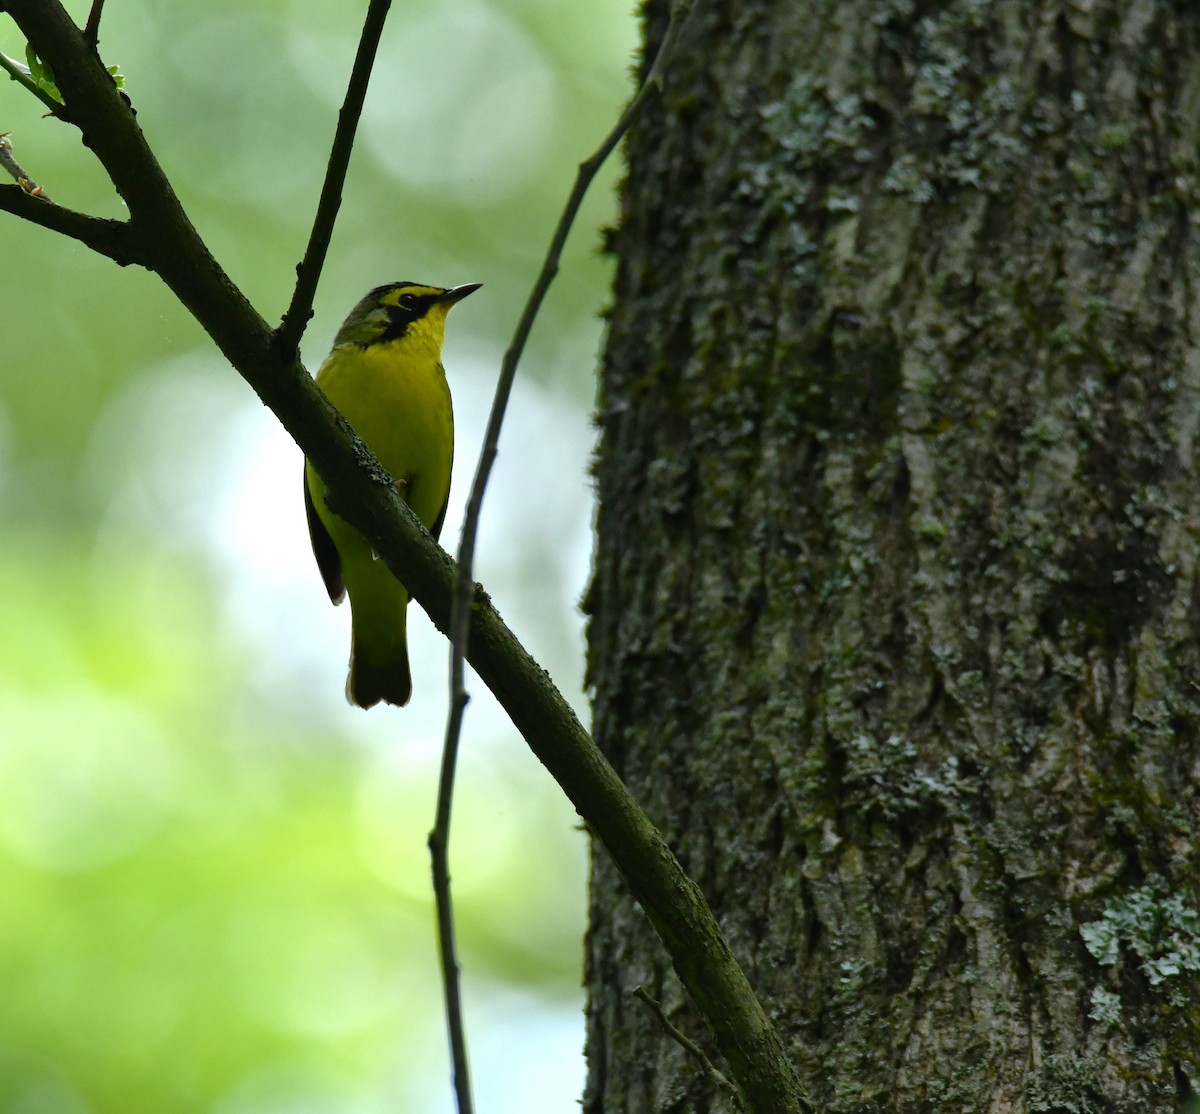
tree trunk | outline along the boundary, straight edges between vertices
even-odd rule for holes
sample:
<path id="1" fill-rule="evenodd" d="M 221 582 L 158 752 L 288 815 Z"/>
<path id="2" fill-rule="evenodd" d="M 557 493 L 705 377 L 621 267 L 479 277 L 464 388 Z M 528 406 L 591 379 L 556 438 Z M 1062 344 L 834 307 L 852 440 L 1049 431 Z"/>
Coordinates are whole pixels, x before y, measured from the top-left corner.
<path id="1" fill-rule="evenodd" d="M 1193 0 L 945 0 L 698 0 L 662 90 L 629 142 L 615 301 L 603 370 L 597 552 L 589 646 L 597 738 L 712 902 L 732 945 L 825 1111 L 1168 1112 L 1200 1089 L 1200 589 L 1196 553 L 1200 506 L 1200 255 L 1193 208 L 1200 186 L 1200 9 Z M 702 1045 L 707 1040 L 652 932 L 599 849 L 592 874 L 586 1114 L 730 1111 L 729 1102 L 630 990 L 640 984 Z M 646 11 L 647 42 L 661 38 L 666 8 L 657 0 Z"/>

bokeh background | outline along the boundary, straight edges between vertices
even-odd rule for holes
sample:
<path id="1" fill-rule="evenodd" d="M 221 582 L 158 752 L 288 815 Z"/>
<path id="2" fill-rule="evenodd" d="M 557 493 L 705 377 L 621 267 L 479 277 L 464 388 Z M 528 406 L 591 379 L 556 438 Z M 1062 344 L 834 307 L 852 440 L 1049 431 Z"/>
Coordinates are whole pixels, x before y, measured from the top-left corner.
<path id="1" fill-rule="evenodd" d="M 158 280 L 0 213 L 0 1111 L 11 1114 L 159 1111 L 234 1114 L 360 1114 L 452 1111 L 426 848 L 446 704 L 447 649 L 415 606 L 410 621 L 416 697 L 407 709 L 354 710 L 343 702 L 349 610 L 330 608 L 309 553 L 301 500 L 301 453 Z M 627 7 L 546 0 L 413 0 L 393 6 L 304 356 L 315 370 L 347 309 L 370 286 L 397 279 L 486 285 L 452 315 L 447 353 L 459 430 L 456 479 L 443 541 L 453 549 L 500 358 L 580 160 L 599 141 L 627 99 L 636 28 Z M 140 122 L 208 245 L 269 321 L 285 308 L 313 212 L 365 5 L 323 0 L 108 0 L 100 40 L 106 62 L 120 65 Z M 472 680 L 451 853 L 477 1105 L 481 1114 L 572 1110 L 583 1083 L 581 966 L 587 848 L 574 813 L 478 682 Z M 483 520 L 477 571 L 503 614 L 584 715 L 580 608 L 591 553 L 590 416 L 610 263 L 599 254 L 600 229 L 614 218 L 612 166 L 588 199 L 522 368 Z M 18 158 L 55 201 L 114 218 L 123 208 L 74 130 L 41 116 L 40 105 L 14 83 L 0 79 L 0 122 Z M 0 13 L 0 50 L 22 59 L 24 44 L 10 19 Z M 68 5 L 82 24 L 87 1 Z"/>

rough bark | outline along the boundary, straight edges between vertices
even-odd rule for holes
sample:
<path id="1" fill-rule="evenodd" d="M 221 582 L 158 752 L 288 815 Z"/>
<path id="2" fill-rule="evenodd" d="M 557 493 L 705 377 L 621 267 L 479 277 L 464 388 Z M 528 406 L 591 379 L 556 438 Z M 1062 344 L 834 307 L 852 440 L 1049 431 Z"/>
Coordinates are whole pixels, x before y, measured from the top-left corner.
<path id="1" fill-rule="evenodd" d="M 700 0 L 661 98 L 632 135 L 615 251 L 620 261 L 601 391 L 598 539 L 589 646 L 597 738 L 712 902 L 734 949 L 826 1111 L 1174 1111 L 1200 1087 L 1200 581 L 1197 568 L 1200 321 L 1196 224 L 1200 138 L 1200 10 L 1191 0 L 1071 2 Z M 587 1114 L 729 1110 L 727 1102 L 630 991 L 643 984 L 681 1029 L 705 1039 L 652 934 L 605 856 L 594 856 L 590 943 Z M 661 33 L 663 9 L 647 9 L 647 41 Z"/>

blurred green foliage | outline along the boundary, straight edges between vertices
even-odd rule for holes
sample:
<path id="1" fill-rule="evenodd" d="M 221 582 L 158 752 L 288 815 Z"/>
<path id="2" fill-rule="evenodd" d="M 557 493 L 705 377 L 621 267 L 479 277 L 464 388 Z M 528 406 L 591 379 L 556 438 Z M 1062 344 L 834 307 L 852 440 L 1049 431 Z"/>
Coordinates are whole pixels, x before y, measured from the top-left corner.
<path id="1" fill-rule="evenodd" d="M 443 714 L 444 647 L 427 627 L 413 631 L 417 697 L 409 709 L 357 713 L 341 703 L 347 616 L 328 607 L 305 547 L 298 452 L 157 279 L 0 213 L 0 948 L 0 1112 L 428 1111 L 451 1110 L 425 848 Z M 465 494 L 496 367 L 579 162 L 610 126 L 626 97 L 635 29 L 627 11 L 539 0 L 421 0 L 392 9 L 304 356 L 316 368 L 341 317 L 364 290 L 385 280 L 484 281 L 486 290 L 453 319 L 447 354 L 460 428 L 455 500 Z M 209 246 L 269 321 L 282 313 L 306 238 L 365 5 L 296 0 L 216 1 L 109 0 L 99 38 L 106 63 L 119 65 L 142 126 Z M 568 1110 L 577 1093 L 585 846 L 569 807 L 475 683 L 451 851 L 480 1111 Z M 578 595 L 588 563 L 588 415 L 609 265 L 596 253 L 597 230 L 612 217 L 613 166 L 593 190 L 531 344 L 484 523 L 479 573 L 510 620 L 582 709 Z M 74 131 L 49 118 L 30 92 L 0 77 L 0 123 L 21 162 L 57 203 L 118 217 L 123 207 Z M 11 20 L 0 14 L 0 52 L 21 59 L 25 45 Z"/>

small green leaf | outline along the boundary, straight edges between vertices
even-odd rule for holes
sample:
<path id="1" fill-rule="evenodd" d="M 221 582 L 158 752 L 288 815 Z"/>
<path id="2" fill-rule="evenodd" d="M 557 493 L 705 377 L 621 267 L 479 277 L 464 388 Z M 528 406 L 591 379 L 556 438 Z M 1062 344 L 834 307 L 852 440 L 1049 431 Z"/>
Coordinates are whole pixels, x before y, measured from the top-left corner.
<path id="1" fill-rule="evenodd" d="M 53 72 L 49 64 L 42 61 L 36 54 L 31 46 L 27 45 L 25 53 L 29 69 L 29 75 L 37 87 L 61 104 L 63 100 L 55 82 Z"/>

